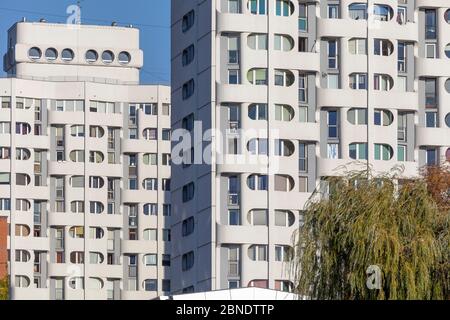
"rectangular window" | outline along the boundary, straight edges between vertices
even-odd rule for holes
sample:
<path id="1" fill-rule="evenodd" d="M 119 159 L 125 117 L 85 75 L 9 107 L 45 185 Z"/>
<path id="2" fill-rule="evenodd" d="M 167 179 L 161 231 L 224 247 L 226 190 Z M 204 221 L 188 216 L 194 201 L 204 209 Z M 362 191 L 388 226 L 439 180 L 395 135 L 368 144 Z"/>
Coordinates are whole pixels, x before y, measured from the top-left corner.
<path id="1" fill-rule="evenodd" d="M 339 121 L 338 116 L 338 112 L 335 110 L 331 110 L 327 112 L 328 116 L 327 118 L 328 132 L 328 138 L 338 138 L 338 123 Z"/>
<path id="2" fill-rule="evenodd" d="M 338 41 L 336 40 L 328 40 L 328 68 L 331 69 L 338 69 Z"/>
<path id="3" fill-rule="evenodd" d="M 171 205 L 169 204 L 163 204 L 163 216 L 171 216 Z"/>
<path id="4" fill-rule="evenodd" d="M 397 160 L 401 162 L 407 161 L 406 160 L 406 146 L 404 145 L 398 145 L 397 154 Z"/>
<path id="5" fill-rule="evenodd" d="M 351 19 L 358 20 L 366 20 L 367 18 L 367 4 L 361 3 L 360 3 L 352 5 L 349 9 L 349 15 Z"/>
<path id="6" fill-rule="evenodd" d="M 337 4 L 331 4 L 333 5 L 328 5 L 328 18 L 331 19 L 338 19 L 339 17 L 339 5 Z"/>
<path id="7" fill-rule="evenodd" d="M 349 47 L 349 52 L 352 54 L 362 55 L 366 55 L 367 53 L 367 40 L 365 39 L 352 39 L 348 41 Z"/>
<path id="8" fill-rule="evenodd" d="M 437 86 L 436 79 L 432 78 L 428 78 L 430 79 L 425 79 L 425 98 L 426 108 L 433 108 L 437 107 Z"/>
<path id="9" fill-rule="evenodd" d="M 306 32 L 308 29 L 307 10 L 307 5 L 302 3 L 299 3 L 299 9 L 298 26 L 298 30 Z"/>
<path id="10" fill-rule="evenodd" d="M 157 115 L 158 113 L 157 104 L 153 103 L 151 104 L 144 104 L 143 108 L 146 115 Z"/>
<path id="11" fill-rule="evenodd" d="M 351 89 L 360 90 L 366 90 L 367 88 L 367 74 L 366 74 L 354 73 L 356 74 L 351 74 L 349 78 L 349 84 Z"/>
<path id="12" fill-rule="evenodd" d="M 437 149 L 433 148 L 430 148 L 426 150 L 426 164 L 429 166 L 433 166 L 438 164 L 438 153 Z"/>
<path id="13" fill-rule="evenodd" d="M 302 172 L 307 172 L 308 170 L 308 145 L 300 142 L 299 145 L 299 171 Z"/>
<path id="14" fill-rule="evenodd" d="M 406 24 L 407 20 L 407 8 L 403 6 L 398 6 L 397 17 L 397 22 L 401 25 Z"/>
<path id="15" fill-rule="evenodd" d="M 300 73 L 299 76 L 299 102 L 303 103 L 307 103 L 308 98 L 307 97 L 307 75 L 305 74 Z"/>
<path id="16" fill-rule="evenodd" d="M 239 36 L 229 36 L 228 39 L 228 63 L 233 64 L 238 64 L 239 62 Z"/>
<path id="17" fill-rule="evenodd" d="M 250 11 L 252 14 L 265 15 L 266 13 L 266 0 L 249 0 L 249 7 Z"/>
<path id="18" fill-rule="evenodd" d="M 407 71 L 406 66 L 406 50 L 407 46 L 406 43 L 402 42 L 399 42 L 398 45 L 398 71 L 401 72 L 405 72 Z"/>
<path id="19" fill-rule="evenodd" d="M 162 240 L 166 242 L 170 242 L 171 240 L 171 230 L 169 229 L 163 229 L 162 232 L 163 230 L 162 236 Z"/>
<path id="20" fill-rule="evenodd" d="M 306 37 L 299 37 L 298 40 L 298 51 L 301 52 L 308 52 L 308 38 Z"/>
<path id="21" fill-rule="evenodd" d="M 437 128 L 438 126 L 438 113 L 436 112 L 426 112 L 426 127 L 429 128 Z"/>
<path id="22" fill-rule="evenodd" d="M 304 123 L 308 122 L 308 108 L 305 106 L 300 106 L 299 109 L 299 122 Z"/>
<path id="23" fill-rule="evenodd" d="M 339 144 L 332 143 L 328 143 L 330 144 L 327 144 L 327 158 L 330 159 L 338 159 L 339 157 Z"/>
<path id="24" fill-rule="evenodd" d="M 240 13 L 240 0 L 228 0 L 228 13 L 236 13 L 234 14 Z"/>
<path id="25" fill-rule="evenodd" d="M 327 88 L 330 89 L 339 89 L 340 85 L 339 84 L 339 75 L 337 74 L 328 74 L 327 77 Z"/>
<path id="26" fill-rule="evenodd" d="M 426 54 L 426 58 L 433 59 L 437 58 L 436 53 L 436 43 L 427 43 L 425 44 Z"/>
<path id="27" fill-rule="evenodd" d="M 163 254 L 162 256 L 162 260 L 161 265 L 165 267 L 170 267 L 171 263 L 171 256 L 166 254 Z"/>
<path id="28" fill-rule="evenodd" d="M 170 104 L 163 103 L 162 106 L 162 115 L 167 116 L 171 115 L 170 114 Z"/>
<path id="29" fill-rule="evenodd" d="M 228 224 L 233 226 L 240 225 L 240 215 L 239 210 L 229 210 L 228 213 Z"/>
<path id="30" fill-rule="evenodd" d="M 434 9 L 426 9 L 425 12 L 425 39 L 436 39 L 436 21 L 437 23 L 436 10 Z"/>
<path id="31" fill-rule="evenodd" d="M 407 140 L 407 114 L 403 112 L 399 112 L 398 115 L 398 141 L 406 142 Z"/>
<path id="32" fill-rule="evenodd" d="M 404 92 L 408 91 L 407 90 L 407 77 L 403 76 L 399 76 L 397 77 L 398 83 L 398 87 L 399 91 Z"/>
<path id="33" fill-rule="evenodd" d="M 138 138 L 137 133 L 137 129 L 133 128 L 130 128 L 129 131 L 129 139 L 136 139 Z"/>
<path id="34" fill-rule="evenodd" d="M 299 192 L 305 193 L 308 192 L 308 178 L 306 177 L 299 177 Z"/>
<path id="35" fill-rule="evenodd" d="M 240 83 L 239 74 L 239 70 L 235 69 L 231 70 L 228 70 L 228 84 L 238 84 Z"/>

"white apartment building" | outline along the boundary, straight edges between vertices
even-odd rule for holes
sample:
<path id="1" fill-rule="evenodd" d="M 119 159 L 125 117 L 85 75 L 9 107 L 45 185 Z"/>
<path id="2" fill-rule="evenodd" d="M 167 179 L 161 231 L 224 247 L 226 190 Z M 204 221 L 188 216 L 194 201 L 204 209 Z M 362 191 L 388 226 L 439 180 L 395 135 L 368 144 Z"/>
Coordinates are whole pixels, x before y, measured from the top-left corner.
<path id="1" fill-rule="evenodd" d="M 204 130 L 219 129 L 212 134 L 212 146 L 224 145 L 226 161 L 219 162 L 220 154 L 215 152 L 212 163 L 172 166 L 172 292 L 176 294 L 252 286 L 291 291 L 293 284 L 289 269 L 288 253 L 292 250 L 292 235 L 301 222 L 303 206 L 324 177 L 339 175 L 346 164 L 348 170 L 359 168 L 354 161 L 371 166 L 377 172 L 385 172 L 398 165 L 403 166 L 403 177 L 415 177 L 420 167 L 450 160 L 450 1 L 443 0 L 172 0 L 172 128 L 201 133 L 194 125 L 194 121 L 201 121 Z M 274 172 L 268 164 L 261 173 L 261 165 L 235 161 L 243 156 L 278 164 L 278 170 Z M 195 145 L 201 154 L 210 143 L 196 141 Z M 257 132 L 247 134 L 250 129 L 267 130 L 262 135 Z M 186 160 L 192 157 L 186 152 Z"/>
<path id="2" fill-rule="evenodd" d="M 8 240 L 11 299 L 151 299 L 170 292 L 170 152 L 170 87 L 139 84 L 139 71 L 143 64 L 143 54 L 139 46 L 139 30 L 131 27 L 54 24 L 43 21 L 37 23 L 24 21 L 14 25 L 8 32 L 8 51 L 4 58 L 4 67 L 9 77 L 0 80 L 0 216 L 7 217 L 10 228 Z"/>

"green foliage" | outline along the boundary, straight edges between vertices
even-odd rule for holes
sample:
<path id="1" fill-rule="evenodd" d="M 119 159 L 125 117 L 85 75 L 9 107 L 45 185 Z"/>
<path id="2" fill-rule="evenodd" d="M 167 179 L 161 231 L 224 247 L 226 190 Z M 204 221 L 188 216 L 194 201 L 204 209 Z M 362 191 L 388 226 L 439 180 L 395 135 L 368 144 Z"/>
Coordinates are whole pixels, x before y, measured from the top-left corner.
<path id="1" fill-rule="evenodd" d="M 331 190 L 329 196 L 318 193 L 308 203 L 303 225 L 300 229 L 295 244 L 297 254 L 293 260 L 293 265 L 296 277 L 296 292 L 312 299 L 449 299 L 450 237 L 450 210 L 440 211 L 427 189 L 427 185 L 425 179 L 409 180 L 397 190 L 392 182 L 397 178 L 395 171 L 375 178 L 365 171 L 348 173 L 345 177 L 334 177 L 327 180 Z M 373 264 L 381 269 L 381 289 L 368 289 L 366 283 L 368 276 L 365 271 Z"/>
<path id="2" fill-rule="evenodd" d="M 9 295 L 8 291 L 9 289 L 8 280 L 6 276 L 4 279 L 0 280 L 0 300 L 8 300 Z"/>

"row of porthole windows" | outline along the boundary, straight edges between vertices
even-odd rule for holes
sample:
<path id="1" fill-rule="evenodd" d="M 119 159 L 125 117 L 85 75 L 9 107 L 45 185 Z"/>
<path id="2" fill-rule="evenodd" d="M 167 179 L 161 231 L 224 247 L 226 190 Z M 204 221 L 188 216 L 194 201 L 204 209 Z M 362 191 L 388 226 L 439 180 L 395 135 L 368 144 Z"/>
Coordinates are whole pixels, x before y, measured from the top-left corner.
<path id="1" fill-rule="evenodd" d="M 31 47 L 28 52 L 28 56 L 31 60 L 36 61 L 40 60 L 42 57 L 42 52 L 40 48 L 36 47 Z M 110 64 L 114 62 L 116 58 L 114 53 L 109 50 L 104 50 L 101 56 L 102 62 L 106 64 Z M 74 60 L 75 54 L 72 49 L 67 48 L 62 50 L 61 55 L 61 60 L 66 62 L 70 62 Z M 98 61 L 99 55 L 97 51 L 91 49 L 85 52 L 85 58 L 86 62 L 90 63 L 94 63 Z M 58 51 L 54 48 L 47 48 L 45 51 L 45 58 L 49 61 L 54 61 L 58 59 L 59 55 Z M 131 54 L 125 51 L 121 51 L 118 56 L 118 63 L 125 65 L 131 63 Z"/>

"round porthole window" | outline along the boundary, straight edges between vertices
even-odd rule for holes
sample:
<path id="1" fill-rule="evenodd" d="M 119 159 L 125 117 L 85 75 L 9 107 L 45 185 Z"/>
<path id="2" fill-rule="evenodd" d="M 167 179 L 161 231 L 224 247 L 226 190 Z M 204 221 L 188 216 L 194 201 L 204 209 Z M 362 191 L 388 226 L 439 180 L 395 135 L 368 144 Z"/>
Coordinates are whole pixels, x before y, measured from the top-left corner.
<path id="1" fill-rule="evenodd" d="M 52 61 L 56 60 L 58 56 L 58 53 L 56 49 L 52 48 L 48 48 L 45 53 L 45 56 L 47 60 Z"/>
<path id="2" fill-rule="evenodd" d="M 34 48 L 29 49 L 28 55 L 31 60 L 37 60 L 41 58 L 42 57 L 42 53 L 40 49 L 36 47 L 32 47 Z"/>
<path id="3" fill-rule="evenodd" d="M 119 54 L 119 62 L 122 64 L 129 64 L 131 60 L 131 55 L 127 52 L 124 51 Z"/>
<path id="4" fill-rule="evenodd" d="M 62 52 L 61 57 L 63 61 L 72 61 L 74 58 L 74 52 L 70 49 L 64 49 Z"/>
<path id="5" fill-rule="evenodd" d="M 444 17 L 445 21 L 450 24 L 450 9 L 449 9 L 445 12 Z"/>
<path id="6" fill-rule="evenodd" d="M 109 64 L 113 62 L 114 60 L 114 53 L 111 51 L 107 50 L 102 53 L 102 61 L 107 64 Z"/>
<path id="7" fill-rule="evenodd" d="M 88 50 L 86 53 L 85 57 L 87 62 L 92 63 L 97 61 L 98 59 L 98 53 L 94 50 Z"/>
<path id="8" fill-rule="evenodd" d="M 445 118 L 445 122 L 448 127 L 450 128 L 450 113 L 448 113 Z"/>

